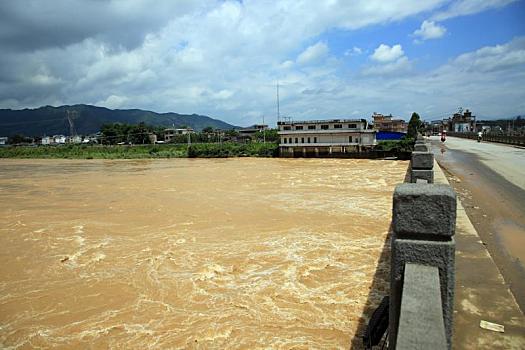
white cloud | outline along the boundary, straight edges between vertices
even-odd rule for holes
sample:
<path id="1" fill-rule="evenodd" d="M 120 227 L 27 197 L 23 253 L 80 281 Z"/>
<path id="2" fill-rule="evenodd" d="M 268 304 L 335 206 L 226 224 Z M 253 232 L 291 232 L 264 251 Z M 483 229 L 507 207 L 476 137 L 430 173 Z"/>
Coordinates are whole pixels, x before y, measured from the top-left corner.
<path id="1" fill-rule="evenodd" d="M 300 64 L 306 64 L 315 62 L 327 55 L 329 50 L 327 45 L 322 42 L 317 42 L 317 43 L 305 49 L 297 58 L 297 62 Z"/>
<path id="2" fill-rule="evenodd" d="M 113 109 L 122 107 L 127 101 L 128 100 L 125 96 L 121 96 L 111 95 L 108 98 L 102 101 L 97 102 L 96 105 L 102 105 Z"/>
<path id="3" fill-rule="evenodd" d="M 347 56 L 357 56 L 362 54 L 363 52 L 364 51 L 360 48 L 355 46 L 351 49 L 349 49 L 344 52 L 344 55 Z"/>
<path id="4" fill-rule="evenodd" d="M 426 20 L 422 22 L 420 29 L 417 29 L 413 34 L 418 37 L 422 40 L 436 39 L 442 37 L 446 32 L 446 28 L 432 21 Z"/>
<path id="5" fill-rule="evenodd" d="M 385 44 L 381 44 L 380 46 L 376 48 L 374 52 L 370 57 L 374 60 L 380 62 L 389 62 L 394 61 L 403 56 L 404 52 L 401 45 L 399 44 L 394 45 L 391 47 Z"/>
<path id="6" fill-rule="evenodd" d="M 289 69 L 293 67 L 294 63 L 292 60 L 287 60 L 283 62 L 282 62 L 279 67 L 286 70 L 287 69 Z"/>
<path id="7" fill-rule="evenodd" d="M 362 72 L 363 75 L 379 75 L 383 76 L 390 75 L 397 75 L 406 74 L 410 70 L 412 66 L 412 62 L 407 59 L 404 55 L 396 60 L 385 64 L 375 65 L 368 67 L 364 68 Z"/>
<path id="8" fill-rule="evenodd" d="M 452 2 L 448 8 L 433 15 L 431 19 L 435 21 L 442 21 L 451 18 L 461 16 L 469 15 L 479 13 L 489 9 L 496 8 L 500 8 L 505 6 L 518 0 L 460 0 Z"/>
<path id="9" fill-rule="evenodd" d="M 463 70 L 472 72 L 483 73 L 511 70 L 521 66 L 525 66 L 525 37 L 515 39 L 508 43 L 502 45 L 490 46 L 481 48 L 473 52 L 463 54 L 454 59 L 451 64 L 455 66 L 460 66 Z"/>

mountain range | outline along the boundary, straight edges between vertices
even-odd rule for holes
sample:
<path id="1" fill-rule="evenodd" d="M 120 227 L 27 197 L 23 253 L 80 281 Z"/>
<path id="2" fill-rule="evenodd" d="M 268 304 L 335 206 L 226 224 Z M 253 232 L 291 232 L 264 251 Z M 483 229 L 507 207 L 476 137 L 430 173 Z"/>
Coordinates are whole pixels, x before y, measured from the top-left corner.
<path id="1" fill-rule="evenodd" d="M 11 136 L 17 134 L 29 136 L 36 136 L 62 134 L 70 135 L 70 127 L 68 116 L 72 120 L 75 132 L 82 135 L 95 133 L 100 130 L 101 125 L 108 123 L 120 123 L 137 124 L 141 122 L 155 126 L 178 127 L 187 126 L 199 131 L 208 126 L 218 129 L 226 130 L 238 127 L 210 117 L 196 114 L 160 113 L 137 109 L 111 109 L 90 105 L 79 104 L 75 105 L 67 105 L 55 107 L 51 106 L 46 106 L 34 109 L 13 110 L 9 109 L 0 109 L 0 136 Z"/>

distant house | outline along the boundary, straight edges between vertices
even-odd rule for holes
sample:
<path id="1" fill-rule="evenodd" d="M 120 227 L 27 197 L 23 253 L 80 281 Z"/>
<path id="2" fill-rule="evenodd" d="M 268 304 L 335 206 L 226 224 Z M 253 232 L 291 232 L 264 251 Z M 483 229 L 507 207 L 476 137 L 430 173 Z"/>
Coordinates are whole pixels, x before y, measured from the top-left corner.
<path id="1" fill-rule="evenodd" d="M 373 128 L 378 131 L 389 132 L 403 133 L 407 133 L 408 128 L 408 124 L 402 119 L 393 119 L 392 115 L 387 116 L 374 112 L 372 116 L 373 122 Z"/>
<path id="2" fill-rule="evenodd" d="M 180 135 L 185 135 L 194 133 L 194 130 L 191 128 L 169 128 L 164 130 L 164 141 L 167 142 L 171 142 L 171 141 L 175 136 Z"/>
<path id="3" fill-rule="evenodd" d="M 452 131 L 457 133 L 472 132 L 476 129 L 476 117 L 472 115 L 472 111 L 471 113 L 467 108 L 462 114 L 461 110 L 453 115 L 452 118 L 448 118 L 446 121 L 448 131 Z"/>
<path id="4" fill-rule="evenodd" d="M 98 134 L 94 134 L 96 135 L 90 135 L 84 136 L 84 137 L 82 141 L 83 144 L 98 144 L 99 142 L 100 135 Z"/>
<path id="5" fill-rule="evenodd" d="M 280 139 L 279 149 L 281 156 L 294 156 L 298 155 L 307 156 L 317 156 L 337 154 L 342 154 L 370 149 L 376 144 L 376 130 L 369 129 L 366 119 L 333 119 L 329 120 L 292 121 L 278 122 L 278 132 Z"/>
<path id="6" fill-rule="evenodd" d="M 157 143 L 157 135 L 154 133 L 148 133 L 148 138 L 150 142 L 150 143 L 154 144 Z"/>
<path id="7" fill-rule="evenodd" d="M 8 137 L 0 137 L 0 145 L 2 145 L 2 146 L 7 144 L 8 142 Z"/>
<path id="8" fill-rule="evenodd" d="M 268 125 L 264 124 L 255 124 L 255 125 L 237 130 L 239 135 L 239 138 L 243 139 L 252 138 L 259 132 L 261 132 L 268 129 Z"/>
<path id="9" fill-rule="evenodd" d="M 56 144 L 65 144 L 66 142 L 66 137 L 63 135 L 54 135 L 53 138 L 53 143 Z"/>
<path id="10" fill-rule="evenodd" d="M 48 136 L 43 136 L 41 140 L 41 144 L 44 145 L 51 145 L 53 142 L 53 138 Z"/>
<path id="11" fill-rule="evenodd" d="M 76 144 L 82 143 L 82 137 L 78 135 L 73 135 L 75 136 L 69 136 L 67 139 L 67 143 L 71 143 Z"/>

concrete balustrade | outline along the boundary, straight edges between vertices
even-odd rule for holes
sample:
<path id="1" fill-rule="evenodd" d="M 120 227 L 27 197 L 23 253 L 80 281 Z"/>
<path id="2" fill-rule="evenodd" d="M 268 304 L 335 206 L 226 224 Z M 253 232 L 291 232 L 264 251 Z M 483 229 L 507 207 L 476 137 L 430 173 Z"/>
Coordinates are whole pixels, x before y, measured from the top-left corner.
<path id="1" fill-rule="evenodd" d="M 427 178 L 418 177 L 417 171 L 428 171 L 433 173 L 433 155 L 428 149 L 428 144 L 418 143 L 427 147 L 427 151 L 417 151 L 413 152 L 410 170 L 412 183 L 406 183 L 397 186 L 394 193 L 391 250 L 391 265 L 389 327 L 389 346 L 397 349 L 451 348 L 453 321 L 453 307 L 455 276 L 455 243 L 454 239 L 456 219 L 456 194 L 450 186 L 433 184 Z"/>
<path id="2" fill-rule="evenodd" d="M 434 183 L 434 174 L 433 170 L 434 160 L 434 155 L 430 150 L 430 146 L 423 140 L 418 139 L 414 147 L 414 151 L 412 153 L 410 165 L 410 182 L 416 183 L 418 179 L 422 179 L 427 181 L 429 183 Z"/>
<path id="3" fill-rule="evenodd" d="M 414 151 L 423 152 L 428 152 L 430 151 L 430 147 L 427 144 L 423 143 L 416 143 L 414 147 Z"/>
<path id="4" fill-rule="evenodd" d="M 406 263 L 405 267 L 404 276 L 404 284 L 411 287 L 404 288 L 402 292 L 402 298 L 400 310 L 398 334 L 396 346 L 397 349 L 422 349 L 443 350 L 447 348 L 447 341 L 446 339 L 443 318 L 439 276 L 439 271 L 437 267 Z"/>

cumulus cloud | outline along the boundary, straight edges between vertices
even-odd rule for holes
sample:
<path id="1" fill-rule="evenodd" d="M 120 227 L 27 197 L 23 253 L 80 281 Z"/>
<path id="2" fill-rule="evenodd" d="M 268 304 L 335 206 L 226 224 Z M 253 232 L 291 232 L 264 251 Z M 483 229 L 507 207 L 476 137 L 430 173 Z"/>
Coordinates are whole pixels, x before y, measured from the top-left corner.
<path id="1" fill-rule="evenodd" d="M 462 67 L 463 70 L 471 72 L 484 73 L 512 70 L 525 66 L 525 37 L 517 38 L 505 44 L 485 47 L 479 49 L 473 52 L 465 53 L 459 56 L 452 61 L 451 65 Z"/>
<path id="2" fill-rule="evenodd" d="M 363 52 L 364 51 L 360 48 L 355 46 L 353 48 L 345 51 L 344 54 L 346 56 L 357 56 L 362 54 Z"/>
<path id="3" fill-rule="evenodd" d="M 451 18 L 461 16 L 470 15 L 482 12 L 488 9 L 496 8 L 500 8 L 517 1 L 518 0 L 461 0 L 452 2 L 445 10 L 438 12 L 432 16 L 432 20 L 437 21 L 442 21 Z"/>
<path id="4" fill-rule="evenodd" d="M 413 34 L 417 37 L 422 40 L 436 39 L 442 37 L 446 32 L 446 28 L 432 21 L 425 20 L 422 23 L 420 28 L 416 30 Z"/>
<path id="5" fill-rule="evenodd" d="M 390 47 L 390 46 L 385 44 L 381 44 L 380 46 L 376 48 L 374 52 L 370 57 L 374 60 L 380 62 L 389 62 L 394 61 L 403 56 L 404 56 L 404 52 L 401 45 L 397 44 Z"/>
<path id="6" fill-rule="evenodd" d="M 116 0 L 102 1 L 68 0 L 55 0 L 51 3 L 31 0 L 6 0 L 0 2 L 0 47 L 15 50 L 32 50 L 50 47 L 63 47 L 90 38 L 96 38 L 103 41 L 128 48 L 138 47 L 148 33 L 159 29 L 166 25 L 174 16 L 181 16 L 197 10 L 201 5 L 194 1 L 188 0 L 158 0 L 153 4 L 147 0 L 120 1 Z"/>
<path id="7" fill-rule="evenodd" d="M 297 62 L 300 64 L 306 64 L 318 61 L 320 59 L 326 56 L 329 50 L 327 45 L 322 42 L 317 42 L 317 43 L 305 49 L 297 58 Z"/>

